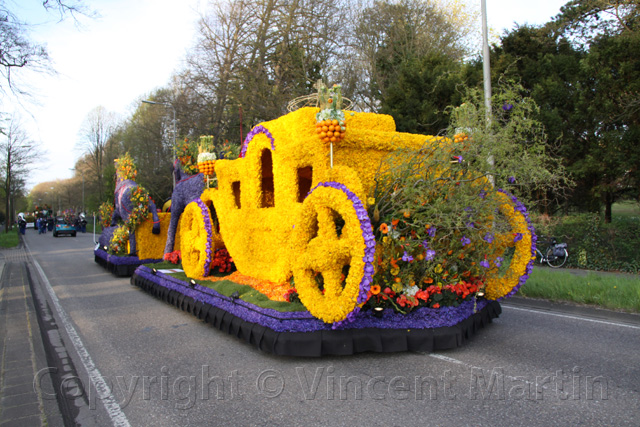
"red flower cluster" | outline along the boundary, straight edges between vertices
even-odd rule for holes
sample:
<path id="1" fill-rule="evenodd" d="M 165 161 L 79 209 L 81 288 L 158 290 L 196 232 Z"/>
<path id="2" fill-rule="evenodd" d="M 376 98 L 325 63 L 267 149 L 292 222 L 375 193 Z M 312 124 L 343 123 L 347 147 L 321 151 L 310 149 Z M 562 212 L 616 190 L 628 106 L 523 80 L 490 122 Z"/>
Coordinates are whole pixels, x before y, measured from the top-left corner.
<path id="1" fill-rule="evenodd" d="M 451 284 L 447 285 L 442 288 L 434 285 L 430 286 L 423 290 L 418 291 L 415 296 L 419 299 L 427 302 L 431 296 L 438 293 L 442 293 L 443 290 L 449 291 L 454 294 L 464 299 L 470 294 L 477 292 L 479 288 L 478 284 L 470 282 L 462 281 L 456 284 Z"/>
<path id="2" fill-rule="evenodd" d="M 462 281 L 454 285 L 448 285 L 447 288 L 457 295 L 462 297 L 462 299 L 466 298 L 470 294 L 477 292 L 479 288 L 476 283 L 471 283 Z"/>
<path id="3" fill-rule="evenodd" d="M 164 260 L 173 264 L 178 264 L 181 260 L 181 252 L 178 250 L 165 254 L 164 255 Z"/>
<path id="4" fill-rule="evenodd" d="M 419 290 L 415 295 L 416 298 L 425 302 L 427 302 L 431 296 L 437 293 L 441 293 L 442 289 L 442 288 L 439 287 L 434 285 L 432 285 L 423 290 Z M 448 286 L 444 287 L 448 289 Z"/>
<path id="5" fill-rule="evenodd" d="M 234 266 L 233 264 L 233 260 L 226 249 L 219 249 L 215 251 L 214 257 L 210 265 L 210 272 L 216 272 L 217 267 L 217 272 L 222 273 L 231 272 Z"/>
<path id="6" fill-rule="evenodd" d="M 406 307 L 410 308 L 419 306 L 419 302 L 416 298 L 412 297 L 407 297 L 406 295 L 402 294 L 396 300 L 397 304 L 401 306 L 402 307 Z"/>
<path id="7" fill-rule="evenodd" d="M 461 281 L 455 284 L 451 284 L 441 287 L 434 285 L 428 286 L 427 288 L 418 290 L 412 297 L 404 294 L 397 294 L 389 286 L 381 290 L 379 285 L 373 285 L 369 291 L 367 304 L 370 308 L 381 307 L 391 307 L 398 311 L 403 310 L 408 312 L 415 308 L 420 306 L 424 307 L 439 308 L 443 306 L 448 306 L 457 305 L 466 299 L 467 297 L 476 293 L 482 288 L 483 284 L 479 278 L 472 278 L 467 281 Z"/>
<path id="8" fill-rule="evenodd" d="M 291 290 L 290 288 L 284 296 L 286 302 L 293 302 L 297 300 L 299 300 L 297 291 L 295 288 L 291 288 Z"/>

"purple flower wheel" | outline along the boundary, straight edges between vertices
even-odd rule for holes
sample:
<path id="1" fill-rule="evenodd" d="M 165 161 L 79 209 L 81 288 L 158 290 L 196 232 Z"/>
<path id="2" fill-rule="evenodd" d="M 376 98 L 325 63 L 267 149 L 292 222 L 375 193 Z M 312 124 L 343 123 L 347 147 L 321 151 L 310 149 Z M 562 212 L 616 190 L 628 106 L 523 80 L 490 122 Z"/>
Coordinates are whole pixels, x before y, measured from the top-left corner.
<path id="1" fill-rule="evenodd" d="M 334 182 L 325 182 L 317 185 L 304 200 L 301 214 L 299 220 L 296 224 L 292 242 L 296 249 L 296 258 L 293 262 L 293 272 L 295 284 L 301 301 L 314 316 L 328 323 L 333 323 L 353 319 L 365 301 L 371 282 L 375 244 L 370 221 L 363 204 L 355 194 L 342 184 Z"/>
<path id="2" fill-rule="evenodd" d="M 208 276 L 214 249 L 213 237 L 212 220 L 209 209 L 203 201 L 198 198 L 187 205 L 180 219 L 180 245 L 183 269 L 188 277 L 196 278 Z"/>

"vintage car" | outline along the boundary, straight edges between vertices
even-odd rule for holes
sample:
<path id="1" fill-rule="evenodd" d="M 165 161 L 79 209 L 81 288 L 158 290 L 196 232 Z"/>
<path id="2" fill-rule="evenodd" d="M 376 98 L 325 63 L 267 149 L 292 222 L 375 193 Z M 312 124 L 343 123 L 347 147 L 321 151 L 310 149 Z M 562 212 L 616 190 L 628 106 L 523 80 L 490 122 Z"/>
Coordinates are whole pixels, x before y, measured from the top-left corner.
<path id="1" fill-rule="evenodd" d="M 55 220 L 55 224 L 53 232 L 53 236 L 56 237 L 63 235 L 70 235 L 74 237 L 76 236 L 77 231 L 73 222 L 74 221 L 68 220 L 63 216 L 58 216 Z"/>

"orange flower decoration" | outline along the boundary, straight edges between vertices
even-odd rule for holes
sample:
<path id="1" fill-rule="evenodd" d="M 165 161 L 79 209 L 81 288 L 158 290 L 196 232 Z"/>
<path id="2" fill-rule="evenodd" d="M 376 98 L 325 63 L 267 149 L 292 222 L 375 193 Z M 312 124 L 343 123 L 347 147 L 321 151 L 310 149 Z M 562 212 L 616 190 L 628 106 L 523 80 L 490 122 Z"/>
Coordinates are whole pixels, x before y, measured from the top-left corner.
<path id="1" fill-rule="evenodd" d="M 387 225 L 386 223 L 382 223 L 379 228 L 379 229 L 383 234 L 387 234 L 389 230 Z"/>
<path id="2" fill-rule="evenodd" d="M 397 219 L 393 219 L 391 222 L 394 229 L 395 229 L 397 225 L 399 222 L 399 220 Z"/>
<path id="3" fill-rule="evenodd" d="M 372 295 L 378 295 L 380 292 L 381 291 L 381 287 L 378 285 L 373 285 L 372 287 L 371 285 L 370 291 Z"/>
<path id="4" fill-rule="evenodd" d="M 434 279 L 433 281 L 433 278 L 429 277 L 424 279 L 424 283 L 428 284 L 433 283 Z"/>

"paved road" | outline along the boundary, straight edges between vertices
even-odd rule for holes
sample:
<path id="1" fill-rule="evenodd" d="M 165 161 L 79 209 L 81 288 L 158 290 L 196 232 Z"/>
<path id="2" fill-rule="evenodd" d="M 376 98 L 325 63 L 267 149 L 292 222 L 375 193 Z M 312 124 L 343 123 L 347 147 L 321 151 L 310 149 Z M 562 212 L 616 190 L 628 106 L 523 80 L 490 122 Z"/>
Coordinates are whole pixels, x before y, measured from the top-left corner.
<path id="1" fill-rule="evenodd" d="M 83 387 L 72 390 L 84 400 L 82 423 L 86 425 L 263 425 L 278 426 L 319 425 L 333 426 L 414 424 L 446 426 L 482 425 L 501 426 L 596 425 L 637 426 L 640 410 L 640 321 L 632 317 L 625 320 L 537 308 L 504 304 L 502 316 L 478 334 L 464 348 L 438 353 L 361 354 L 356 356 L 313 359 L 278 357 L 264 354 L 131 286 L 127 278 L 115 278 L 94 263 L 92 235 L 56 239 L 29 232 L 25 240 L 35 262 L 30 265 L 36 286 L 47 301 Z M 44 400 L 63 395 L 59 390 L 42 390 Z"/>

